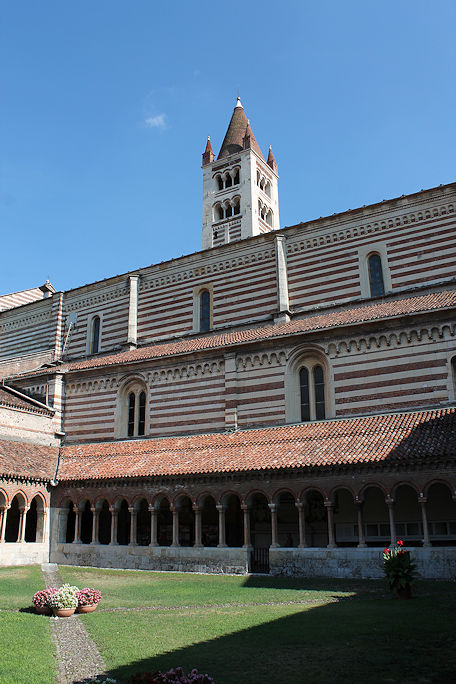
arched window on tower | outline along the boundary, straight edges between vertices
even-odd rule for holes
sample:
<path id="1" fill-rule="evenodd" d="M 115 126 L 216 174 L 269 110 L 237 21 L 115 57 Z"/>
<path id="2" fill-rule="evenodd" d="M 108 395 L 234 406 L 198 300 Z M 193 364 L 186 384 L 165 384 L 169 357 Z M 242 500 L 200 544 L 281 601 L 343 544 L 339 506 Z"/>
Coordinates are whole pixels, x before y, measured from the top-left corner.
<path id="1" fill-rule="evenodd" d="M 235 197 L 233 200 L 233 215 L 237 215 L 240 214 L 240 199 L 239 197 Z"/>
<path id="2" fill-rule="evenodd" d="M 229 172 L 227 172 L 225 178 L 225 188 L 227 188 L 231 187 L 233 183 L 231 175 Z"/>
<path id="3" fill-rule="evenodd" d="M 219 191 L 224 189 L 224 183 L 222 178 L 221 175 L 217 175 L 216 178 L 218 189 Z"/>
<path id="4" fill-rule="evenodd" d="M 199 296 L 200 312 L 200 324 L 199 326 L 200 332 L 206 332 L 210 330 L 211 324 L 211 298 L 209 290 L 202 290 Z"/>
<path id="5" fill-rule="evenodd" d="M 378 253 L 373 253 L 368 256 L 368 269 L 370 293 L 371 297 L 376 297 L 384 295 L 385 291 L 381 257 Z"/>
<path id="6" fill-rule="evenodd" d="M 239 168 L 236 168 L 234 174 L 233 184 L 236 185 L 240 183 L 240 172 Z"/>
<path id="7" fill-rule="evenodd" d="M 94 354 L 98 353 L 99 349 L 100 335 L 100 316 L 94 316 L 91 321 L 90 328 L 90 340 L 89 353 Z"/>

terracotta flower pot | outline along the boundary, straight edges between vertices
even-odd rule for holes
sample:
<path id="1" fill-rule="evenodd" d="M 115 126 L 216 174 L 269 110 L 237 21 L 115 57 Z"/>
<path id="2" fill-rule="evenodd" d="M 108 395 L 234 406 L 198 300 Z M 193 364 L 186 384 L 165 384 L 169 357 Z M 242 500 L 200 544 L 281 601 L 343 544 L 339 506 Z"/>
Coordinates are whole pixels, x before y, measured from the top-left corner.
<path id="1" fill-rule="evenodd" d="M 59 617 L 68 617 L 74 614 L 76 609 L 74 608 L 53 608 L 53 610 L 54 616 Z"/>
<path id="2" fill-rule="evenodd" d="M 77 611 L 79 613 L 90 613 L 96 610 L 98 604 L 94 604 L 92 605 L 78 606 Z"/>
<path id="3" fill-rule="evenodd" d="M 47 606 L 41 606 L 35 605 L 35 610 L 37 614 L 47 615 L 51 615 L 52 613 L 51 609 Z"/>
<path id="4" fill-rule="evenodd" d="M 406 587 L 396 589 L 396 594 L 398 598 L 404 600 L 411 599 L 412 596 L 411 589 L 410 585 L 406 585 Z"/>

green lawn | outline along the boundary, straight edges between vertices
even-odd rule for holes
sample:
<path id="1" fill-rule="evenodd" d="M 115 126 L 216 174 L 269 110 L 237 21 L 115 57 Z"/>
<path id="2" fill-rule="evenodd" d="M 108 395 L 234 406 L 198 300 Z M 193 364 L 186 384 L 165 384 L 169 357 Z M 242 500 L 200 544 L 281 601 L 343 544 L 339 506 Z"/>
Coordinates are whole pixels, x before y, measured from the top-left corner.
<path id="1" fill-rule="evenodd" d="M 447 682 L 456 680 L 456 583 L 423 582 L 417 585 L 414 600 L 400 601 L 390 597 L 383 582 L 275 579 L 116 571 L 62 567 L 60 571 L 64 580 L 81 586 L 94 586 L 102 591 L 104 598 L 96 613 L 82 617 L 89 632 L 98 645 L 113 678 L 125 683 L 131 673 L 182 666 L 186 669 L 197 668 L 212 675 L 217 683 L 350 682 Z M 158 610 L 144 610 L 148 606 L 158 606 Z"/>
<path id="2" fill-rule="evenodd" d="M 51 639 L 49 618 L 31 613 L 18 611 L 31 607 L 33 594 L 37 591 L 45 588 L 40 567 L 31 565 L 30 567 L 0 568 L 0 684 L 53 684 L 55 680 L 54 646 Z"/>

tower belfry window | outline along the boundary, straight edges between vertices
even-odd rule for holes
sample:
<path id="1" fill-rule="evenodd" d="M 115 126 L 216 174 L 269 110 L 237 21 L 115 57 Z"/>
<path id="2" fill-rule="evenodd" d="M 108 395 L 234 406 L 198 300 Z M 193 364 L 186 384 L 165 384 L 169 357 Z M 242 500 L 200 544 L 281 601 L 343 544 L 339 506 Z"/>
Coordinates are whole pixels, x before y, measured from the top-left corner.
<path id="1" fill-rule="evenodd" d="M 128 396 L 128 426 L 127 433 L 129 437 L 134 436 L 143 436 L 145 432 L 146 392 L 144 391 L 131 391 Z"/>

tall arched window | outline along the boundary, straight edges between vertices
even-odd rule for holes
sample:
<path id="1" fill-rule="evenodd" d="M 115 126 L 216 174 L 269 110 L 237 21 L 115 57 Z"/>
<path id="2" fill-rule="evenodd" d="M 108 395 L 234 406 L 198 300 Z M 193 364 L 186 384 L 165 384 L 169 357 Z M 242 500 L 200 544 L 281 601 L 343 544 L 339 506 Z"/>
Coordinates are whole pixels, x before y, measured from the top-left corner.
<path id="1" fill-rule="evenodd" d="M 100 316 L 94 316 L 91 321 L 90 336 L 90 345 L 89 350 L 91 354 L 98 353 L 99 349 L 100 335 Z"/>
<path id="2" fill-rule="evenodd" d="M 299 373 L 300 398 L 301 410 L 301 421 L 320 420 L 324 420 L 326 416 L 325 381 L 323 366 L 319 364 L 313 365 L 305 365 L 300 368 Z"/>
<path id="3" fill-rule="evenodd" d="M 383 274 L 381 257 L 378 253 L 374 253 L 368 256 L 368 269 L 370 293 L 372 297 L 382 296 L 385 292 Z"/>
<path id="4" fill-rule="evenodd" d="M 132 378 L 123 385 L 119 392 L 117 408 L 117 416 L 116 437 L 134 437 L 145 436 L 147 429 L 146 419 L 147 409 L 147 390 L 144 380 Z"/>
<path id="5" fill-rule="evenodd" d="M 199 326 L 200 332 L 205 332 L 210 330 L 211 324 L 211 301 L 210 292 L 207 290 L 203 290 L 200 294 L 200 324 Z"/>

